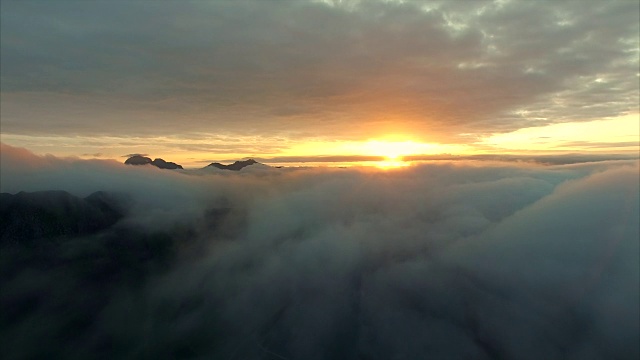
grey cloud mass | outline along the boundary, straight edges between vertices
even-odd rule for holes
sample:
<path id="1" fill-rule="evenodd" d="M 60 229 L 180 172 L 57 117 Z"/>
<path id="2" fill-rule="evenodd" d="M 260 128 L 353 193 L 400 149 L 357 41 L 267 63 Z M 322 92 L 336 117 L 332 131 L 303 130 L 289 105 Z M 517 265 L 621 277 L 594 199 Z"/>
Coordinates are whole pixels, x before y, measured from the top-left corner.
<path id="1" fill-rule="evenodd" d="M 454 140 L 458 134 L 486 134 L 557 122 L 601 119 L 638 111 L 639 11 L 636 1 L 356 1 L 344 2 L 270 1 L 152 2 L 2 1 L 1 51 L 2 132 L 18 134 L 93 134 L 154 136 L 187 132 L 298 136 L 327 136 L 355 139 L 365 131 L 392 126 L 441 140 Z"/>
<path id="2" fill-rule="evenodd" d="M 388 172 L 368 169 L 273 169 L 260 172 L 179 173 L 148 167 L 130 167 L 114 161 L 66 159 L 37 156 L 23 149 L 2 145 L 0 168 L 0 191 L 12 193 L 56 189 L 83 197 L 99 189 L 130 198 L 131 210 L 116 224 L 98 235 L 11 242 L 0 236 L 1 302 L 4 313 L 0 319 L 0 346 L 4 358 L 91 358 L 99 354 L 107 358 L 297 359 L 638 359 L 640 330 L 639 168 L 637 159 L 549 166 L 493 161 L 440 161 Z"/>

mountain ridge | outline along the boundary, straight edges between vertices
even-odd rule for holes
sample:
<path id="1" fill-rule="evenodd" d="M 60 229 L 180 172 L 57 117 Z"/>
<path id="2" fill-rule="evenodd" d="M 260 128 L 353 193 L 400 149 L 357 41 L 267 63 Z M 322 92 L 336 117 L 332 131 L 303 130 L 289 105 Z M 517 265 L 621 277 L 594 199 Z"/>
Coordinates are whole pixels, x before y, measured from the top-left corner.
<path id="1" fill-rule="evenodd" d="M 173 162 L 168 162 L 161 158 L 157 158 L 153 160 L 149 157 L 141 155 L 134 155 L 125 160 L 124 164 L 137 166 L 142 165 L 152 165 L 162 169 L 168 169 L 172 170 L 177 169 L 185 169 L 180 165 Z M 248 166 L 255 165 L 260 165 L 267 166 L 253 159 L 247 159 L 245 160 L 239 160 L 227 165 L 218 162 L 214 162 L 202 168 L 203 169 L 214 168 L 222 170 L 239 171 Z"/>
<path id="2" fill-rule="evenodd" d="M 134 155 L 125 160 L 124 164 L 129 165 L 145 165 L 149 164 L 157 167 L 161 169 L 171 169 L 169 170 L 178 169 L 183 169 L 182 166 L 173 162 L 168 162 L 161 158 L 157 158 L 151 161 L 151 158 L 140 155 Z"/>
<path id="3" fill-rule="evenodd" d="M 256 164 L 261 164 L 253 159 L 248 159 L 246 160 L 239 160 L 234 162 L 234 163 L 227 165 L 222 164 L 217 162 L 212 163 L 206 166 L 205 169 L 208 168 L 212 167 L 224 170 L 239 171 L 244 168 L 248 166 Z"/>

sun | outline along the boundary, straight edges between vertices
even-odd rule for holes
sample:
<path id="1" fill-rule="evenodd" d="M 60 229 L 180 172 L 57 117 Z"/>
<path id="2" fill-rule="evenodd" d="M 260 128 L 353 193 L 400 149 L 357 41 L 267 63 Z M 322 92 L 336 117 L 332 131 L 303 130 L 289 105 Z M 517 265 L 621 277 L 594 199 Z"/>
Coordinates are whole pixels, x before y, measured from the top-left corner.
<path id="1" fill-rule="evenodd" d="M 422 154 L 428 151 L 429 144 L 419 143 L 412 141 L 393 141 L 371 140 L 365 144 L 365 152 L 370 155 L 384 157 L 385 160 L 376 162 L 376 166 L 382 168 L 393 168 L 407 166 L 409 165 L 403 158 L 410 155 Z"/>
<path id="2" fill-rule="evenodd" d="M 370 155 L 385 157 L 385 160 L 377 162 L 376 166 L 383 168 L 388 168 L 399 167 L 409 165 L 402 158 L 406 156 L 420 153 L 424 144 L 417 143 L 412 141 L 393 141 L 371 140 L 365 144 L 364 152 Z"/>
<path id="3" fill-rule="evenodd" d="M 377 167 L 383 169 L 389 169 L 405 167 L 409 165 L 409 162 L 404 161 L 401 159 L 397 160 L 399 158 L 393 159 L 388 158 L 382 161 L 377 161 L 373 163 L 375 167 Z"/>
<path id="4" fill-rule="evenodd" d="M 373 166 L 385 169 L 396 168 L 411 165 L 412 157 L 442 153 L 460 152 L 459 147 L 453 146 L 446 144 L 421 142 L 416 140 L 400 136 L 389 135 L 381 138 L 371 138 L 359 141 L 308 141 L 291 149 L 291 154 L 298 156 L 313 156 L 319 154 L 330 157 L 335 156 L 349 158 L 355 158 L 352 164 L 359 166 Z M 356 158 L 365 158 L 365 160 L 359 160 Z"/>
<path id="5" fill-rule="evenodd" d="M 402 156 L 407 155 L 412 152 L 408 147 L 409 142 L 391 142 L 375 140 L 371 140 L 364 145 L 367 147 L 366 152 L 372 155 L 383 156 L 388 159 L 395 160 Z"/>

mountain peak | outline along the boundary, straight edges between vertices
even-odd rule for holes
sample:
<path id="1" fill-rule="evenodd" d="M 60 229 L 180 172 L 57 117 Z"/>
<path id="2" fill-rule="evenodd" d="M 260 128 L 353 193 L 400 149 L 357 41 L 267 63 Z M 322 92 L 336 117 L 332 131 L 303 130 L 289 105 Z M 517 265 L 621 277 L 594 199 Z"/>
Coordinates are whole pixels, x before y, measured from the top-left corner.
<path id="1" fill-rule="evenodd" d="M 151 162 L 151 164 L 159 168 L 164 169 L 182 169 L 184 168 L 180 165 L 173 162 L 168 162 L 160 158 L 157 158 Z"/>
<path id="2" fill-rule="evenodd" d="M 124 163 L 128 165 L 142 165 L 151 164 L 152 160 L 148 157 L 147 157 L 140 155 L 136 155 L 129 157 Z"/>
<path id="3" fill-rule="evenodd" d="M 244 160 L 236 161 L 230 165 L 226 165 L 216 162 L 210 164 L 206 167 L 204 168 L 210 167 L 214 167 L 220 169 L 227 170 L 238 171 L 245 167 L 255 164 L 261 164 L 253 159 L 246 159 L 248 160 Z"/>
<path id="4" fill-rule="evenodd" d="M 157 158 L 152 161 L 149 157 L 145 157 L 140 155 L 135 155 L 128 158 L 124 163 L 128 165 L 143 165 L 150 164 L 157 167 L 161 169 L 183 169 L 182 166 L 173 162 L 168 162 L 160 158 Z"/>

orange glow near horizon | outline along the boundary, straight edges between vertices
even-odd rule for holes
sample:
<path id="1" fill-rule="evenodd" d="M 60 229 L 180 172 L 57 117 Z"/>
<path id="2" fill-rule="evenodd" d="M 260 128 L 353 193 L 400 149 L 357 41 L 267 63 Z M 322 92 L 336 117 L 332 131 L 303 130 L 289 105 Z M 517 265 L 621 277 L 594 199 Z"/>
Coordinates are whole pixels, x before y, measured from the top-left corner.
<path id="1" fill-rule="evenodd" d="M 307 142 L 294 146 L 287 151 L 288 155 L 299 156 L 326 155 L 324 156 L 343 155 L 376 156 L 388 159 L 397 159 L 405 156 L 416 155 L 429 155 L 450 152 L 460 153 L 461 152 L 468 152 L 467 146 L 419 142 L 412 140 L 399 140 L 396 138 L 390 137 L 381 139 L 369 139 L 365 141 L 321 141 Z"/>
<path id="2" fill-rule="evenodd" d="M 363 150 L 368 154 L 382 156 L 389 160 L 397 160 L 404 156 L 421 154 L 422 153 L 432 153 L 434 147 L 430 144 L 422 144 L 411 141 L 396 142 L 373 140 L 368 142 L 364 145 L 365 149 Z"/>
<path id="3" fill-rule="evenodd" d="M 410 164 L 404 161 L 404 156 L 432 153 L 435 146 L 431 144 L 419 143 L 412 141 L 390 141 L 372 140 L 364 144 L 365 149 L 363 149 L 367 155 L 380 156 L 384 157 L 385 161 L 377 161 L 372 164 L 375 166 L 382 169 L 390 169 L 408 166 Z"/>
<path id="4" fill-rule="evenodd" d="M 371 164 L 378 168 L 383 169 L 388 169 L 399 168 L 409 166 L 410 163 L 405 161 L 401 159 L 393 158 L 387 158 L 387 160 L 374 162 Z"/>
<path id="5" fill-rule="evenodd" d="M 155 137 L 146 138 L 129 137 L 32 136 L 2 133 L 2 142 L 12 146 L 23 147 L 37 154 L 50 154 L 61 157 L 72 156 L 87 159 L 95 158 L 123 162 L 128 154 L 141 153 L 153 158 L 159 158 L 180 164 L 187 168 L 201 168 L 212 162 L 229 162 L 249 158 L 255 158 L 269 165 L 278 166 L 369 166 L 385 169 L 396 168 L 409 165 L 412 157 L 447 154 L 454 155 L 505 154 L 548 154 L 573 152 L 588 153 L 637 153 L 640 146 L 640 114 L 633 113 L 615 118 L 584 122 L 557 123 L 538 127 L 523 128 L 509 133 L 497 133 L 478 139 L 470 139 L 465 143 L 438 143 L 424 142 L 416 136 L 392 133 L 374 138 L 364 138 L 360 140 L 333 140 L 325 137 L 303 138 L 248 136 L 234 137 L 230 135 L 206 134 L 194 139 L 187 136 Z"/>
<path id="6" fill-rule="evenodd" d="M 582 151 L 586 149 L 592 151 L 619 151 L 624 150 L 637 152 L 640 144 L 640 114 L 633 113 L 615 118 L 583 122 L 574 122 L 560 123 L 537 127 L 524 128 L 508 133 L 495 134 L 482 140 L 477 144 L 491 146 L 501 152 L 514 151 L 526 152 L 537 151 L 559 152 L 564 151 Z"/>

